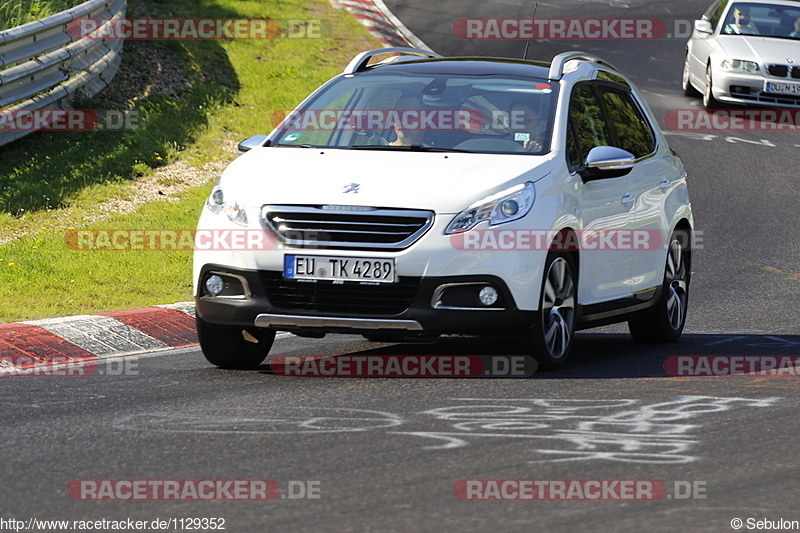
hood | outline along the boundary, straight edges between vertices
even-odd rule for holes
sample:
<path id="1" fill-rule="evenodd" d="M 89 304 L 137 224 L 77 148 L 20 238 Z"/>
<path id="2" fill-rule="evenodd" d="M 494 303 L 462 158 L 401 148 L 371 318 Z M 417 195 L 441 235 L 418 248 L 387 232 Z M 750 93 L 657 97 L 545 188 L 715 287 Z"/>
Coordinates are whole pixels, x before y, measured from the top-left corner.
<path id="1" fill-rule="evenodd" d="M 720 36 L 719 42 L 724 51 L 725 55 L 733 59 L 750 60 L 756 61 L 763 66 L 770 64 L 788 64 L 788 59 L 793 59 L 796 65 L 800 65 L 800 43 L 796 40 L 791 40 L 754 36 Z"/>
<path id="2" fill-rule="evenodd" d="M 479 200 L 522 182 L 539 180 L 548 173 L 550 156 L 451 153 L 439 152 L 398 152 L 386 151 L 266 147 L 250 150 L 230 164 L 222 175 L 221 183 L 226 196 L 248 207 L 259 207 L 265 204 L 347 205 L 434 210 L 439 213 L 457 213 Z"/>

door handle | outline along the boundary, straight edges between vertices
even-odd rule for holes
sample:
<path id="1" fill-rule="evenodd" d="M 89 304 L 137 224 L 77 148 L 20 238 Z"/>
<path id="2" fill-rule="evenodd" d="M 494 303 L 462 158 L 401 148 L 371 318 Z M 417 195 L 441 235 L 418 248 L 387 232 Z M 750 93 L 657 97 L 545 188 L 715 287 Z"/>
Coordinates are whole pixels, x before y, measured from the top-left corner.
<path id="1" fill-rule="evenodd" d="M 659 186 L 662 191 L 662 192 L 666 192 L 666 190 L 670 187 L 670 183 L 671 183 L 668 179 L 664 179 L 664 180 L 660 182 Z"/>
<path id="2" fill-rule="evenodd" d="M 621 199 L 621 203 L 624 204 L 628 204 L 633 202 L 634 198 L 634 196 L 630 194 L 625 194 Z"/>

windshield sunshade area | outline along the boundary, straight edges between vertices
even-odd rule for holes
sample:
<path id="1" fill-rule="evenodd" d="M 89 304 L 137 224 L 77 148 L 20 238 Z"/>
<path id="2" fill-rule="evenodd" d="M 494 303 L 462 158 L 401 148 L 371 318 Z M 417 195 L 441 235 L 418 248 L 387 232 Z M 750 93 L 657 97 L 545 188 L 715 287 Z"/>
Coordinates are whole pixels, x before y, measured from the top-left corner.
<path id="1" fill-rule="evenodd" d="M 745 3 L 734 3 L 729 10 L 721 31 L 722 35 L 747 35 L 787 39 L 800 39 L 800 3 L 795 7 L 777 4 Z"/>
<path id="2" fill-rule="evenodd" d="M 479 76 L 397 73 L 372 73 L 348 78 L 344 77 L 322 89 L 305 107 L 288 113 L 273 138 L 273 146 L 293 146 L 349 149 L 415 151 L 449 151 L 483 153 L 543 154 L 549 152 L 557 86 L 547 81 L 532 78 L 484 75 Z"/>

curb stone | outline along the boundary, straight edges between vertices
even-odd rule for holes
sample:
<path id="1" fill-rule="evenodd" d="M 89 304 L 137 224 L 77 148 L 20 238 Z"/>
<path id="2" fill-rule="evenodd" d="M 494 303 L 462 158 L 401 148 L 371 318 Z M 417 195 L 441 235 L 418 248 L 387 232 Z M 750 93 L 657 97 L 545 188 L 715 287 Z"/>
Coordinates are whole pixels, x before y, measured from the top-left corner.
<path id="1" fill-rule="evenodd" d="M 0 324 L 0 374 L 19 373 L 30 368 L 55 364 L 66 364 L 103 358 L 127 356 L 194 346 L 198 344 L 194 316 L 194 305 L 191 301 L 174 304 L 127 310 L 5 324 Z"/>
<path id="2" fill-rule="evenodd" d="M 413 47 L 431 50 L 426 44 L 409 30 L 388 8 L 382 0 L 338 0 L 339 3 L 367 28 L 369 32 L 387 47 Z"/>

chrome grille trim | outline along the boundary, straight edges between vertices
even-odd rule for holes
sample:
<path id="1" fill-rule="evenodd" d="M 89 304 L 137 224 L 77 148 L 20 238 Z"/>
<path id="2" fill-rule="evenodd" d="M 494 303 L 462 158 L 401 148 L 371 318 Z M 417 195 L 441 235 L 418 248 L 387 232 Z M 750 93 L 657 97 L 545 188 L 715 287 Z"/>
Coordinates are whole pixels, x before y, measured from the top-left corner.
<path id="1" fill-rule="evenodd" d="M 272 205 L 264 205 L 261 210 L 261 219 L 264 225 L 276 235 L 279 241 L 291 246 L 306 247 L 324 247 L 369 250 L 398 250 L 406 248 L 418 240 L 433 224 L 434 212 L 425 210 L 397 209 L 333 206 Z"/>

